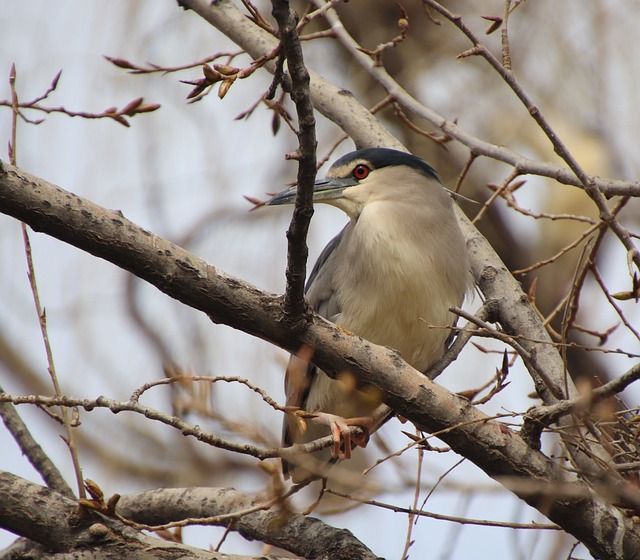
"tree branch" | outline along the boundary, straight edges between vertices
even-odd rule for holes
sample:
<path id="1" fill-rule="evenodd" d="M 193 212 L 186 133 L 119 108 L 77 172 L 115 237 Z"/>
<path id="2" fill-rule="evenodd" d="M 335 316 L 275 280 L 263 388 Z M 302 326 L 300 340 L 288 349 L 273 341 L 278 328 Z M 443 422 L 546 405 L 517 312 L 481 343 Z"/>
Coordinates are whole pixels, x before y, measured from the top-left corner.
<path id="1" fill-rule="evenodd" d="M 334 528 L 317 519 L 276 508 L 265 511 L 259 511 L 240 517 L 233 525 L 233 529 L 249 540 L 256 540 L 282 548 L 305 558 L 357 559 L 370 560 L 378 558 L 347 530 Z M 178 488 L 152 490 L 121 497 L 116 508 L 119 514 L 138 523 L 157 525 L 182 519 L 225 515 L 250 508 L 257 502 L 255 498 L 229 488 Z"/>
<path id="2" fill-rule="evenodd" d="M 306 241 L 310 220 L 313 214 L 313 189 L 316 173 L 316 148 L 315 119 L 309 91 L 310 78 L 305 65 L 297 28 L 298 20 L 291 11 L 287 0 L 273 0 L 273 15 L 278 22 L 279 32 L 287 62 L 291 80 L 290 95 L 295 104 L 298 116 L 298 129 L 299 149 L 293 157 L 299 161 L 297 182 L 298 188 L 293 217 L 287 234 L 288 242 L 287 284 L 284 301 L 285 312 L 294 322 L 299 320 L 305 311 L 304 290 L 308 252 Z"/>
<path id="3" fill-rule="evenodd" d="M 640 379 L 640 365 L 636 365 L 626 372 L 608 383 L 593 390 L 588 393 L 572 399 L 562 401 L 554 405 L 547 406 L 535 407 L 527 412 L 527 420 L 529 420 L 547 426 L 557 421 L 560 417 L 578 412 L 586 411 L 593 405 L 621 392 L 632 383 Z"/>
<path id="4" fill-rule="evenodd" d="M 139 560 L 175 560 L 176 556 L 197 560 L 258 560 L 266 556 L 253 557 L 223 554 L 199 549 L 180 543 L 166 541 L 152 537 L 131 528 L 119 521 L 105 517 L 88 509 L 52 490 L 35 484 L 5 472 L 0 472 L 0 526 L 31 541 L 29 544 L 19 542 L 0 553 L 0 559 L 22 558 L 64 560 L 113 560 L 117 558 L 135 558 Z"/>

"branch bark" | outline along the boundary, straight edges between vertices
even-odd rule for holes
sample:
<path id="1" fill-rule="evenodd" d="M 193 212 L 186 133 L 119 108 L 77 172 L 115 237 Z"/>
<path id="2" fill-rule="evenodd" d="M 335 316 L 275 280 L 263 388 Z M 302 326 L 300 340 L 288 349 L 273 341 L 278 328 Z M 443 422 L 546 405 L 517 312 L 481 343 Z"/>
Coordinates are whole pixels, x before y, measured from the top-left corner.
<path id="1" fill-rule="evenodd" d="M 26 543 L 20 541 L 0 553 L 0 559 L 22 557 L 28 554 L 30 558 L 80 558 L 105 559 L 136 558 L 152 560 L 173 559 L 178 556 L 206 560 L 256 560 L 275 556 L 241 556 L 205 551 L 179 543 L 168 542 L 148 536 L 116 520 L 79 506 L 77 502 L 69 499 L 54 491 L 27 481 L 9 473 L 0 473 L 0 525 L 31 541 Z M 377 556 L 346 530 L 334 528 L 315 518 L 278 510 L 256 512 L 240 517 L 234 524 L 235 529 L 248 540 L 257 540 L 289 550 L 306 558 L 340 560 L 377 560 Z M 117 513 L 137 523 L 155 525 L 196 517 L 202 518 L 239 512 L 254 506 L 255 498 L 232 489 L 206 488 L 152 490 L 123 497 L 118 502 Z M 31 507 L 37 499 L 38 508 Z"/>
<path id="2" fill-rule="evenodd" d="M 335 528 L 315 518 L 276 509 L 261 511 L 242 516 L 231 526 L 249 540 L 258 540 L 285 549 L 305 558 L 355 559 L 374 560 L 378 557 L 367 548 L 347 530 Z M 223 515 L 248 509 L 255 504 L 256 499 L 233 489 L 225 488 L 179 488 L 152 490 L 122 497 L 118 503 L 117 510 L 119 514 L 136 522 L 151 525 L 158 525 L 187 518 L 198 518 Z"/>
<path id="3" fill-rule="evenodd" d="M 297 31 L 298 19 L 290 9 L 288 0 L 273 0 L 273 15 L 278 22 L 279 34 L 287 61 L 291 84 L 290 95 L 295 104 L 298 116 L 298 130 L 299 148 L 294 158 L 299 160 L 297 183 L 298 189 L 294 211 L 289 229 L 287 233 L 288 243 L 287 285 L 284 302 L 285 311 L 294 322 L 300 319 L 306 309 L 304 291 L 308 253 L 306 239 L 311 218 L 313 214 L 313 189 L 316 173 L 316 148 L 315 119 L 309 91 L 310 78 L 305 65 L 301 46 Z"/>
<path id="4" fill-rule="evenodd" d="M 87 560 L 118 560 L 122 558 L 135 558 L 141 560 L 173 560 L 177 557 L 187 557 L 197 560 L 257 560 L 265 557 L 231 555 L 207 551 L 179 543 L 170 542 L 148 536 L 121 523 L 81 507 L 75 502 L 50 489 L 32 483 L 6 472 L 0 472 L 0 526 L 29 540 L 30 542 L 18 541 L 0 553 L 0 559 L 21 558 L 64 560 L 70 559 Z"/>

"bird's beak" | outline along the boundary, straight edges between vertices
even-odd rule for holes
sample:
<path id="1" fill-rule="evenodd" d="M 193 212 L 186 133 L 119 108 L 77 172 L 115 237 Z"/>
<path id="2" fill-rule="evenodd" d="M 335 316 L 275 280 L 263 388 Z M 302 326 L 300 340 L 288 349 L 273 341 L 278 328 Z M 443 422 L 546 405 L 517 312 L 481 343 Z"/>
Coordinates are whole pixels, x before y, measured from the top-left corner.
<path id="1" fill-rule="evenodd" d="M 326 178 L 316 181 L 314 185 L 313 198 L 314 203 L 342 197 L 343 191 L 347 188 L 359 184 L 356 180 L 350 177 L 345 178 Z M 275 195 L 264 204 L 269 205 L 281 205 L 294 203 L 297 193 L 297 186 L 293 186 Z"/>

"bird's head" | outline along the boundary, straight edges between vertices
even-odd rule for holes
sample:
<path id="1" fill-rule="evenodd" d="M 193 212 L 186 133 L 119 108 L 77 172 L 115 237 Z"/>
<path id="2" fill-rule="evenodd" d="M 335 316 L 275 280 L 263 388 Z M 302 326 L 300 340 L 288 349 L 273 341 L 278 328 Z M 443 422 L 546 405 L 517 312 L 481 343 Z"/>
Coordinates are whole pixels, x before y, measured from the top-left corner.
<path id="1" fill-rule="evenodd" d="M 376 200 L 395 200 L 405 197 L 411 198 L 413 189 L 424 189 L 423 182 L 440 182 L 434 169 L 420 158 L 404 152 L 383 148 L 368 148 L 352 152 L 338 159 L 329 169 L 325 178 L 316 181 L 313 194 L 313 202 L 323 202 L 339 208 L 352 218 L 357 218 L 365 205 Z M 298 186 L 294 186 L 273 196 L 266 204 L 271 205 L 292 204 L 295 200 Z"/>

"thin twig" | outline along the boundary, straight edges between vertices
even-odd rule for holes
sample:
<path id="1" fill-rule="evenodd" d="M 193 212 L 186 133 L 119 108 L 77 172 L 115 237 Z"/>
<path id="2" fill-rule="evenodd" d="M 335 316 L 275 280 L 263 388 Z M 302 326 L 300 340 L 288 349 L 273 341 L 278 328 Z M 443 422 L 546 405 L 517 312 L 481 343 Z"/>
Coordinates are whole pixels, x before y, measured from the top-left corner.
<path id="1" fill-rule="evenodd" d="M 105 54 L 104 58 L 116 66 L 120 68 L 128 70 L 132 74 L 148 74 L 157 73 L 168 74 L 199 67 L 224 57 L 228 65 L 238 56 L 246 51 L 239 50 L 234 52 L 219 52 L 194 62 L 176 66 L 163 66 L 152 63 L 147 63 L 147 66 L 136 64 L 124 59 L 107 56 Z"/>
<path id="2" fill-rule="evenodd" d="M 177 382 L 181 383 L 185 381 L 201 381 L 211 383 L 221 382 L 228 383 L 238 383 L 244 385 L 257 394 L 270 406 L 275 410 L 283 412 L 287 412 L 287 407 L 281 406 L 262 389 L 249 381 L 245 378 L 238 376 L 214 376 L 184 375 L 182 374 L 155 380 L 147 383 L 135 390 L 130 398 L 130 402 L 138 402 L 142 394 L 153 387 L 170 384 Z"/>
<path id="3" fill-rule="evenodd" d="M 491 527 L 511 528 L 515 529 L 554 530 L 561 530 L 561 527 L 552 524 L 520 523 L 493 521 L 466 518 L 450 516 L 411 508 L 407 508 L 374 500 L 370 500 L 347 494 L 335 489 L 328 488 L 326 492 L 337 496 L 363 504 L 369 505 L 393 511 L 398 513 L 411 514 L 420 517 L 424 517 L 467 525 L 475 525 Z"/>
<path id="4" fill-rule="evenodd" d="M 474 151 L 470 151 L 469 156 L 463 168 L 457 178 L 456 181 L 455 187 L 453 188 L 453 192 L 458 193 L 460 190 L 463 182 L 470 170 L 475 160 L 478 156 Z"/>
<path id="5" fill-rule="evenodd" d="M 415 481 L 415 489 L 412 509 L 418 511 L 418 502 L 420 495 L 422 471 L 422 468 L 424 456 L 424 448 L 418 445 L 417 452 L 418 454 L 417 469 Z M 402 560 L 408 560 L 409 554 L 409 550 L 413 543 L 411 539 L 414 523 L 414 521 L 417 521 L 416 517 L 413 513 L 409 513 L 407 523 L 407 533 L 403 552 L 401 556 Z"/>
<path id="6" fill-rule="evenodd" d="M 297 31 L 298 29 L 299 34 L 305 26 L 311 21 L 324 14 L 327 10 L 332 8 L 342 2 L 344 0 L 329 0 L 324 4 L 320 6 L 316 9 L 307 13 L 303 16 L 298 24 Z"/>
<path id="7" fill-rule="evenodd" d="M 490 197 L 483 205 L 483 206 L 474 218 L 473 218 L 472 222 L 475 226 L 480 222 L 486 212 L 496 199 L 502 196 L 503 192 L 507 190 L 512 181 L 519 175 L 517 169 L 513 169 L 515 170 L 511 171 L 500 187 L 495 189 L 493 194 Z"/>
<path id="8" fill-rule="evenodd" d="M 438 145 L 446 151 L 448 150 L 446 143 L 452 140 L 452 137 L 446 134 L 437 134 L 423 129 L 414 124 L 403 111 L 399 103 L 393 101 L 393 105 L 395 113 L 409 128 L 418 134 L 434 141 Z"/>
<path id="9" fill-rule="evenodd" d="M 546 426 L 555 422 L 561 417 L 569 414 L 573 414 L 581 410 L 587 410 L 590 406 L 608 398 L 621 392 L 631 384 L 640 379 L 640 365 L 636 365 L 619 377 L 602 386 L 592 390 L 588 394 L 582 395 L 573 399 L 565 400 L 553 405 L 543 406 L 536 407 L 527 412 L 527 417 Z"/>
<path id="10" fill-rule="evenodd" d="M 85 399 L 64 395 L 51 397 L 39 395 L 16 395 L 0 392 L 0 402 L 9 402 L 15 404 L 29 404 L 44 407 L 56 406 L 70 408 L 80 408 L 90 412 L 96 408 L 105 408 L 116 414 L 126 411 L 135 413 L 177 429 L 184 435 L 193 437 L 214 447 L 254 457 L 261 460 L 278 457 L 284 458 L 291 462 L 295 462 L 296 456 L 309 454 L 330 447 L 334 442 L 331 435 L 303 444 L 298 444 L 285 448 L 274 448 L 266 449 L 251 445 L 238 443 L 230 441 L 203 430 L 200 426 L 191 424 L 178 417 L 141 404 L 133 401 L 118 401 L 102 396 L 92 399 Z M 389 408 L 381 404 L 373 415 L 379 425 L 390 416 L 391 412 Z M 355 436 L 363 434 L 360 428 L 353 426 L 350 433 Z"/>
<path id="11" fill-rule="evenodd" d="M 458 334 L 451 345 L 446 351 L 444 355 L 425 372 L 424 372 L 427 377 L 432 380 L 439 376 L 449 365 L 454 362 L 472 337 L 477 332 L 478 326 L 475 322 L 470 322 L 464 327 L 457 329 Z M 491 311 L 489 306 L 484 305 L 475 312 L 475 317 L 483 321 L 489 317 Z"/>
<path id="12" fill-rule="evenodd" d="M 501 196 L 509 206 L 521 214 L 525 216 L 533 218 L 537 220 L 542 219 L 547 219 L 551 221 L 568 220 L 594 225 L 600 223 L 595 219 L 584 216 L 573 214 L 552 214 L 545 212 L 535 212 L 521 206 L 517 201 L 514 195 L 515 190 L 525 183 L 524 179 L 516 184 L 511 184 L 507 190 L 501 190 Z M 495 190 L 501 188 L 496 185 L 489 184 L 488 187 Z"/>
<path id="13" fill-rule="evenodd" d="M 459 466 L 467 460 L 464 457 L 460 459 L 450 467 L 440 474 L 437 480 L 433 485 L 425 497 L 421 506 L 419 510 L 424 510 L 427 502 L 434 493 L 440 486 L 449 474 L 455 470 Z"/>
<path id="14" fill-rule="evenodd" d="M 575 273 L 574 278 L 571 284 L 570 295 L 568 302 L 564 310 L 564 314 L 562 322 L 562 341 L 565 342 L 569 337 L 569 333 L 572 328 L 577 316 L 579 309 L 579 302 L 582 289 L 591 265 L 595 260 L 606 233 L 608 230 L 602 227 L 597 232 L 593 238 L 584 246 L 581 258 Z"/>
<path id="15" fill-rule="evenodd" d="M 564 247 L 551 257 L 541 260 L 530 266 L 521 269 L 513 270 L 512 273 L 515 276 L 526 274 L 545 266 L 553 263 L 561 257 L 579 245 L 583 241 L 593 235 L 597 230 L 602 228 L 603 226 L 602 222 L 598 222 L 593 226 L 583 232 L 573 241 Z"/>
<path id="16" fill-rule="evenodd" d="M 506 70 L 511 70 L 511 58 L 508 33 L 508 19 L 511 11 L 510 8 L 511 0 L 504 0 L 505 4 L 502 20 L 501 32 L 502 52 L 502 64 Z"/>
<path id="17" fill-rule="evenodd" d="M 615 300 L 611 295 L 596 265 L 593 263 L 591 266 L 591 271 L 611 306 L 615 309 L 623 323 L 636 338 L 636 339 L 640 341 L 640 334 L 626 317 L 623 311 L 617 304 Z"/>
<path id="18" fill-rule="evenodd" d="M 54 362 L 52 349 L 49 338 L 46 320 L 46 314 L 41 305 L 35 271 L 27 225 L 22 221 L 21 226 L 28 272 L 28 278 L 44 344 L 49 373 L 53 384 L 56 396 L 62 396 L 62 391 L 58 379 Z M 82 473 L 68 410 L 63 407 L 60 412 L 67 437 L 65 441 L 69 449 L 74 469 L 80 498 L 85 497 Z M 17 119 L 19 115 L 19 101 L 16 88 L 16 72 L 15 65 L 12 65 L 9 81 L 12 95 L 12 113 L 11 152 L 11 164 L 16 166 Z M 49 90 L 53 91 L 57 82 L 57 77 Z"/>

